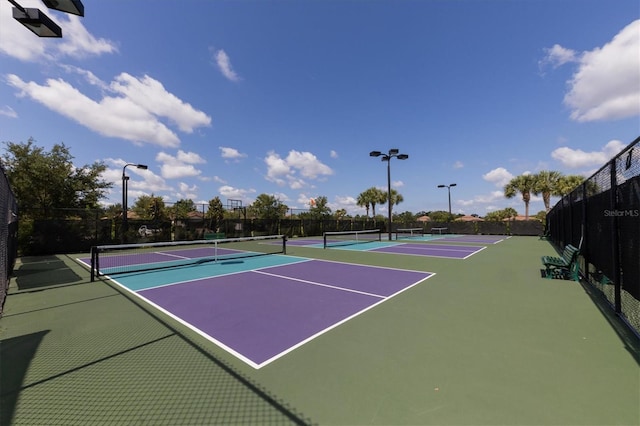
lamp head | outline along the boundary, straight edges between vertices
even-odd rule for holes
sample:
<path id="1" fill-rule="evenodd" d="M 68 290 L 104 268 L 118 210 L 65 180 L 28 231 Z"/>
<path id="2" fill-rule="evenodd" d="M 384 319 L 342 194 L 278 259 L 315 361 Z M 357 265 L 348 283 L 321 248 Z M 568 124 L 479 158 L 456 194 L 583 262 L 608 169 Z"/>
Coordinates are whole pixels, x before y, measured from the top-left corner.
<path id="1" fill-rule="evenodd" d="M 457 184 L 455 183 L 453 183 L 448 186 L 452 187 L 457 186 Z"/>
<path id="2" fill-rule="evenodd" d="M 405 160 L 409 158 L 410 157 L 406 154 L 398 154 L 396 158 L 400 160 Z"/>
<path id="3" fill-rule="evenodd" d="M 377 157 L 383 154 L 379 151 L 371 151 L 369 155 L 372 157 Z"/>
<path id="4" fill-rule="evenodd" d="M 436 187 L 440 188 L 444 188 L 447 187 L 443 184 L 441 184 Z"/>
<path id="5" fill-rule="evenodd" d="M 390 149 L 389 152 L 390 157 L 392 155 L 397 155 L 399 153 L 399 149 Z"/>
<path id="6" fill-rule="evenodd" d="M 48 8 L 72 14 L 84 17 L 84 6 L 80 0 L 43 0 L 43 2 Z"/>
<path id="7" fill-rule="evenodd" d="M 148 169 L 148 165 L 138 164 L 137 163 L 136 168 L 145 170 Z"/>

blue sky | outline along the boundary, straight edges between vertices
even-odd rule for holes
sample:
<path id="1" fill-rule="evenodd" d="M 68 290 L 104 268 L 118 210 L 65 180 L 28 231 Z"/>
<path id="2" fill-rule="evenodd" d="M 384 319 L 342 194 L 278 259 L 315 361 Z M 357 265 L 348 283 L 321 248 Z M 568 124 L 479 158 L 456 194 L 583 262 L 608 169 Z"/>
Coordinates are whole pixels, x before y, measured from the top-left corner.
<path id="1" fill-rule="evenodd" d="M 239 198 L 247 206 L 261 193 L 274 195 L 291 208 L 308 209 L 310 198 L 326 196 L 332 209 L 345 208 L 349 214 L 365 214 L 355 203 L 358 194 L 372 186 L 387 189 L 387 164 L 369 156 L 369 151 L 397 148 L 410 159 L 391 161 L 391 184 L 405 199 L 394 211 L 448 210 L 447 190 L 436 185 L 457 183 L 451 190 L 453 212 L 478 215 L 511 206 L 524 215 L 522 199 L 504 199 L 501 188 L 513 176 L 547 170 L 588 176 L 640 134 L 640 4 L 636 1 L 548 0 L 296 1 L 290 0 L 194 1 L 107 1 L 84 0 L 85 17 L 80 18 L 49 10 L 39 0 L 22 0 L 21 6 L 40 8 L 63 28 L 63 39 L 40 39 L 12 19 L 10 2 L 0 0 L 0 141 L 25 142 L 32 136 L 45 149 L 64 141 L 80 166 L 102 160 L 109 168 L 104 178 L 115 183 L 106 204 L 120 203 L 122 167 L 127 163 L 148 164 L 146 172 L 128 167 L 130 204 L 142 194 L 162 196 L 168 203 L 187 197 L 200 204 L 218 195 L 223 202 Z M 535 196 L 529 209 L 532 214 L 545 208 Z M 377 213 L 386 214 L 386 206 L 378 206 Z"/>

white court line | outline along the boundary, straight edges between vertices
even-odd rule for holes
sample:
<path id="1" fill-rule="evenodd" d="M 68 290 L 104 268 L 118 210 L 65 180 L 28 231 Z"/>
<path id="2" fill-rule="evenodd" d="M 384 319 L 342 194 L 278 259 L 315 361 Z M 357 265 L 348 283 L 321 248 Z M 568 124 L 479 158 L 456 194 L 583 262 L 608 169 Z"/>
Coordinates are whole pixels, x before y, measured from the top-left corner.
<path id="1" fill-rule="evenodd" d="M 301 282 L 317 286 L 325 287 L 334 289 L 342 291 L 355 293 L 383 299 L 387 297 L 386 296 L 365 292 L 331 285 L 292 277 L 276 274 L 268 273 L 263 271 L 257 270 L 252 271 L 252 272 L 266 275 L 283 279 L 288 280 Z"/>

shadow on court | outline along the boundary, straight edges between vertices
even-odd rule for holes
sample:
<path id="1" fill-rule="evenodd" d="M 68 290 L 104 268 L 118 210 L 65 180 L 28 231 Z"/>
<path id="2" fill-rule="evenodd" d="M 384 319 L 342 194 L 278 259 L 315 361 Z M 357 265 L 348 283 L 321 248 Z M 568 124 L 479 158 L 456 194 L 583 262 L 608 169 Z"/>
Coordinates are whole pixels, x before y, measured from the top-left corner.
<path id="1" fill-rule="evenodd" d="M 198 337 L 189 334 L 190 330 L 173 323 L 161 313 L 133 300 L 106 282 L 89 282 L 88 272 L 66 264 L 67 259 L 47 257 L 40 260 L 32 259 L 18 264 L 12 286 L 21 281 L 20 291 L 13 291 L 6 303 L 5 314 L 0 323 L 0 384 L 1 424 L 37 424 L 60 425 L 97 423 L 104 424 L 306 424 L 312 423 L 254 381 L 244 375 L 217 355 L 216 348 L 204 348 L 193 342 Z"/>
<path id="2" fill-rule="evenodd" d="M 57 256 L 29 257 L 19 259 L 19 263 L 14 271 L 15 282 L 17 285 L 17 290 L 33 290 L 53 286 L 75 284 L 83 281 L 82 277 L 73 269 L 73 265 L 68 264 L 74 261 L 67 256 L 59 255 Z"/>

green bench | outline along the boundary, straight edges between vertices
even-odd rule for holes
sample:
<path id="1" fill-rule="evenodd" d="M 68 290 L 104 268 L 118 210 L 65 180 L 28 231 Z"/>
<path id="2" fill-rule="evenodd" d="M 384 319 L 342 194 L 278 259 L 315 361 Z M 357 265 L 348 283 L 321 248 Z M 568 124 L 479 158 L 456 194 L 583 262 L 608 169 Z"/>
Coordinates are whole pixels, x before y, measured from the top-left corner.
<path id="1" fill-rule="evenodd" d="M 550 279 L 564 279 L 576 281 L 579 281 L 579 262 L 578 264 L 579 249 L 570 244 L 567 244 L 564 249 L 560 257 L 554 256 L 542 256 L 541 260 L 545 268 L 545 278 Z"/>

